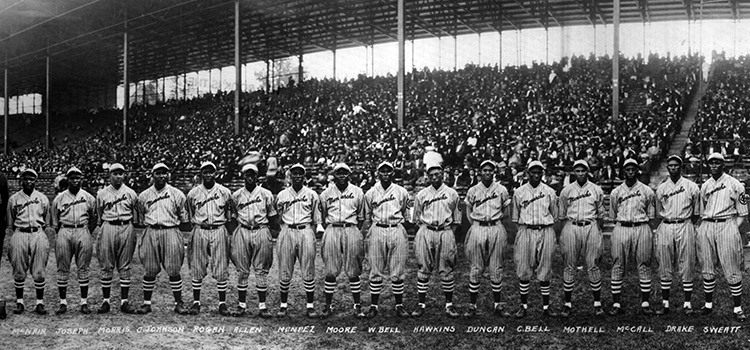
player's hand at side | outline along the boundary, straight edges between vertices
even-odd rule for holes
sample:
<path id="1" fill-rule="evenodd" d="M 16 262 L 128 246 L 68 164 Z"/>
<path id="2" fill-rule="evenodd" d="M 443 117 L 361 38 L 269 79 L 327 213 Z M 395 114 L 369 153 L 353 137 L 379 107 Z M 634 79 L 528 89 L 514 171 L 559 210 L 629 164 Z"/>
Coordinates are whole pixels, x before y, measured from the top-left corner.
<path id="1" fill-rule="evenodd" d="M 13 227 L 8 227 L 7 229 L 6 227 L 5 233 L 6 237 L 9 237 L 13 235 L 14 231 L 12 228 Z"/>

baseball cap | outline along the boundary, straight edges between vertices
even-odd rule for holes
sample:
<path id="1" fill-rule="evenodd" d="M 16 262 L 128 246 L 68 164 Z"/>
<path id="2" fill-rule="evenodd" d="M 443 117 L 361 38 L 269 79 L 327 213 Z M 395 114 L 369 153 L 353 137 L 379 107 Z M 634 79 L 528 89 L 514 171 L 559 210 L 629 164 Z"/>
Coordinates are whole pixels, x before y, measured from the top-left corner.
<path id="1" fill-rule="evenodd" d="M 242 167 L 241 171 L 243 174 L 247 172 L 248 170 L 252 170 L 255 174 L 258 174 L 258 169 L 256 165 L 251 163 L 247 163 Z"/>
<path id="2" fill-rule="evenodd" d="M 437 163 L 432 163 L 434 164 L 427 165 L 426 170 L 428 172 L 434 168 L 437 168 L 441 170 L 443 169 L 441 165 Z"/>
<path id="3" fill-rule="evenodd" d="M 535 161 L 530 162 L 527 167 L 527 169 L 531 169 L 535 167 L 539 167 L 543 169 L 544 170 L 546 170 L 546 167 L 539 161 L 535 160 Z"/>
<path id="4" fill-rule="evenodd" d="M 343 163 L 338 163 L 334 166 L 333 170 L 334 174 L 337 170 L 341 169 L 345 169 L 347 172 L 351 173 L 351 169 L 347 164 Z"/>
<path id="5" fill-rule="evenodd" d="M 725 159 L 721 153 L 715 152 L 711 154 L 710 154 L 708 158 L 708 161 L 715 159 L 722 160 L 720 161 L 725 161 Z"/>
<path id="6" fill-rule="evenodd" d="M 170 169 L 166 164 L 162 163 L 156 163 L 152 168 L 152 172 L 154 172 L 159 169 L 164 169 L 167 171 L 171 170 Z"/>
<path id="7" fill-rule="evenodd" d="M 589 169 L 589 166 L 586 160 L 582 159 L 578 159 L 580 160 L 576 160 L 573 165 L 573 168 L 575 168 L 579 166 L 582 166 L 586 168 L 587 169 Z"/>
<path id="8" fill-rule="evenodd" d="M 681 164 L 683 164 L 683 162 L 682 158 L 677 155 L 672 155 L 667 158 L 667 162 L 672 161 L 670 160 L 675 160 L 679 162 Z"/>
<path id="9" fill-rule="evenodd" d="M 629 165 L 633 165 L 634 166 L 639 167 L 639 166 L 638 162 L 634 159 L 632 158 L 627 158 L 623 164 L 623 168 L 625 168 Z"/>
<path id="10" fill-rule="evenodd" d="M 38 174 L 34 169 L 28 168 L 24 170 L 20 174 L 22 178 L 25 174 L 30 174 L 34 176 L 36 178 L 38 178 Z"/>
<path id="11" fill-rule="evenodd" d="M 385 161 L 378 165 L 377 170 L 379 170 L 384 167 L 388 167 L 392 170 L 394 170 L 395 169 L 393 165 L 389 162 Z"/>
<path id="12" fill-rule="evenodd" d="M 303 164 L 297 163 L 290 167 L 290 172 L 296 168 L 298 169 L 302 169 L 304 175 L 305 173 L 306 175 L 306 169 Z"/>
<path id="13" fill-rule="evenodd" d="M 427 146 L 426 148 L 425 146 L 425 151 L 427 152 L 436 151 L 436 148 L 432 146 Z"/>
<path id="14" fill-rule="evenodd" d="M 206 162 L 202 162 L 201 165 L 200 170 L 204 169 L 205 168 L 209 167 L 213 168 L 214 171 L 218 170 L 217 169 L 215 165 L 215 164 L 210 161 L 204 161 Z M 250 164 L 252 164 L 251 162 Z"/>
<path id="15" fill-rule="evenodd" d="M 114 172 L 116 170 L 120 170 L 125 171 L 125 169 L 123 165 L 119 163 L 115 163 L 109 166 L 109 170 L 110 172 Z"/>
<path id="16" fill-rule="evenodd" d="M 494 161 L 490 160 L 484 160 L 480 165 L 480 169 L 485 167 L 485 165 L 491 165 L 495 170 L 497 167 L 497 166 Z"/>
<path id="17" fill-rule="evenodd" d="M 276 158 L 274 157 L 269 157 L 267 160 L 267 165 L 266 176 L 274 176 L 277 174 L 278 170 L 278 162 Z"/>
<path id="18" fill-rule="evenodd" d="M 66 176 L 71 176 L 69 175 L 74 174 L 76 173 L 82 175 L 83 175 L 82 171 L 76 167 L 74 166 L 73 166 L 66 172 Z"/>

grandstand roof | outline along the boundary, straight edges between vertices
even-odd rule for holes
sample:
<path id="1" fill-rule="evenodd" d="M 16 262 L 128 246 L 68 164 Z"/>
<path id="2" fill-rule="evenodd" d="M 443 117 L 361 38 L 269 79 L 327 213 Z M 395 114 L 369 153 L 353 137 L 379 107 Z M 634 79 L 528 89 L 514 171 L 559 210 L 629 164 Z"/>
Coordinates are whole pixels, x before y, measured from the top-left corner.
<path id="1" fill-rule="evenodd" d="M 127 22 L 130 44 L 129 76 L 133 82 L 234 64 L 234 0 L 2 0 L 0 4 L 0 68 L 9 67 L 9 95 L 45 91 L 45 57 L 50 56 L 52 91 L 90 87 L 95 88 L 120 84 L 122 80 L 123 33 Z M 242 61 L 247 62 L 279 58 L 328 50 L 397 41 L 397 0 L 240 0 L 242 31 Z M 613 0 L 407 0 L 406 5 L 406 39 L 559 26 L 612 24 Z M 621 0 L 621 22 L 670 21 L 702 18 L 707 19 L 746 19 L 750 13 L 750 2 L 737 0 Z"/>

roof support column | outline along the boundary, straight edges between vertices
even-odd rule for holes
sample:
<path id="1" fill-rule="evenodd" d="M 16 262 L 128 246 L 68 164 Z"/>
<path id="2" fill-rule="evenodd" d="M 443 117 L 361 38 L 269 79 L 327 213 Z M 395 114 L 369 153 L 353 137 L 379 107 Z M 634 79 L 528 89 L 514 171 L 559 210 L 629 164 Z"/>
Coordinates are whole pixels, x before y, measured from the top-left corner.
<path id="1" fill-rule="evenodd" d="M 50 149 L 50 137 L 49 122 L 50 114 L 49 116 L 50 88 L 50 59 L 49 54 L 46 58 L 46 89 L 44 101 L 44 111 L 46 119 L 45 147 L 46 151 Z"/>
<path id="2" fill-rule="evenodd" d="M 399 129 L 402 129 L 404 125 L 404 90 L 405 40 L 405 11 L 404 4 L 405 0 L 398 0 L 397 10 L 398 34 L 398 62 L 397 85 L 397 125 Z"/>
<path id="3" fill-rule="evenodd" d="M 270 77 L 271 71 L 270 60 L 266 60 L 266 71 L 267 69 L 265 83 L 266 88 L 266 92 L 269 93 L 270 91 Z"/>
<path id="4" fill-rule="evenodd" d="M 332 50 L 333 56 L 332 64 L 333 66 L 333 80 L 336 80 L 336 76 L 337 56 L 337 51 L 335 47 L 333 51 Z"/>
<path id="5" fill-rule="evenodd" d="M 4 154 L 7 155 L 8 153 L 8 124 L 9 116 L 8 118 L 9 110 L 9 104 L 8 81 L 8 75 L 7 60 L 6 63 L 6 67 L 4 70 L 4 101 L 3 105 L 4 125 Z"/>
<path id="6" fill-rule="evenodd" d="M 614 0 L 613 29 L 613 48 L 612 71 L 612 114 L 613 120 L 617 121 L 619 117 L 619 52 L 620 54 L 619 45 L 620 0 Z"/>
<path id="7" fill-rule="evenodd" d="M 549 64 L 549 32 L 547 27 L 545 27 L 545 63 L 548 64 Z"/>
<path id="8" fill-rule="evenodd" d="M 235 23 L 234 27 L 235 31 L 235 80 L 234 103 L 234 136 L 239 135 L 240 131 L 240 95 L 242 91 L 241 78 L 242 67 L 241 62 L 241 55 L 240 8 L 240 4 L 239 0 L 235 0 Z"/>
<path id="9" fill-rule="evenodd" d="M 301 52 L 298 59 L 298 86 L 300 82 L 301 83 L 302 83 L 303 77 L 303 55 Z"/>
<path id="10" fill-rule="evenodd" d="M 123 117 L 123 134 L 122 139 L 123 145 L 127 145 L 127 131 L 128 111 L 130 103 L 129 96 L 130 98 L 130 87 L 128 74 L 129 62 L 128 55 L 129 47 L 127 27 L 127 20 L 125 23 L 125 28 L 123 40 L 123 76 L 124 94 Z"/>
<path id="11" fill-rule="evenodd" d="M 501 71 L 503 67 L 503 47 L 502 49 L 503 41 L 503 36 L 502 31 L 498 31 L 499 37 L 499 67 Z"/>
<path id="12" fill-rule="evenodd" d="M 454 42 L 454 66 L 453 68 L 454 72 L 457 71 L 457 35 L 455 35 L 453 36 Z"/>

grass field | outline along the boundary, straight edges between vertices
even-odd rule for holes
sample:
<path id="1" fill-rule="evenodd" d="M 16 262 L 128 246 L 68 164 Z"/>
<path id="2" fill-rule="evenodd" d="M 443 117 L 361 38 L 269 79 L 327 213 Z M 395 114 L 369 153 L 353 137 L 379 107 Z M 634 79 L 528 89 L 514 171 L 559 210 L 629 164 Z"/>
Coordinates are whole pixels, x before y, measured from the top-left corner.
<path id="1" fill-rule="evenodd" d="M 498 318 L 491 315 L 492 303 L 488 279 L 483 280 L 479 303 L 480 315 L 474 320 L 450 319 L 442 314 L 443 299 L 438 280 L 434 277 L 428 296 L 428 311 L 422 318 L 401 320 L 392 316 L 393 299 L 388 285 L 381 298 L 381 313 L 376 319 L 358 320 L 351 316 L 351 298 L 346 277 L 339 277 L 339 290 L 334 299 L 335 315 L 325 320 L 311 320 L 304 315 L 304 294 L 301 282 L 296 276 L 290 295 L 290 312 L 286 319 L 235 318 L 218 316 L 214 281 L 209 276 L 204 283 L 202 298 L 203 310 L 200 316 L 182 316 L 172 313 L 172 298 L 166 276 L 160 275 L 154 297 L 154 312 L 144 316 L 121 314 L 118 308 L 105 315 L 83 315 L 78 311 L 79 291 L 75 278 L 71 279 L 68 290 L 69 312 L 62 316 L 52 315 L 59 301 L 54 280 L 56 268 L 53 250 L 47 269 L 46 305 L 51 314 L 41 317 L 30 312 L 35 303 L 31 280 L 27 278 L 26 299 L 27 311 L 21 315 L 11 314 L 15 303 L 10 267 L 4 252 L 0 270 L 0 288 L 8 302 L 8 318 L 0 322 L 0 348 L 61 348 L 65 349 L 176 348 L 321 349 L 409 349 L 434 348 L 443 349 L 626 348 L 663 349 L 750 348 L 750 334 L 746 325 L 737 324 L 732 317 L 732 304 L 726 283 L 720 277 L 715 296 L 715 310 L 712 316 L 687 318 L 681 314 L 682 295 L 681 286 L 674 284 L 672 296 L 673 313 L 669 316 L 648 318 L 635 314 L 640 302 L 634 266 L 628 268 L 623 295 L 625 316 L 598 318 L 593 317 L 592 299 L 584 271 L 580 272 L 574 296 L 574 314 L 567 320 L 542 318 L 538 282 L 532 282 L 529 316 L 521 320 Z M 459 241 L 455 302 L 462 313 L 468 304 L 468 264 Z M 513 262 L 508 260 L 505 268 L 504 301 L 512 312 L 520 305 Z M 562 305 L 562 260 L 559 249 L 555 252 L 552 291 L 552 306 L 559 310 Z M 407 310 L 416 307 L 416 263 L 412 249 L 408 263 L 409 269 L 405 299 Z M 136 254 L 130 301 L 137 307 L 142 301 L 141 280 L 143 269 Z M 604 282 L 602 297 L 605 310 L 610 307 L 609 278 L 610 267 L 609 240 L 605 239 L 605 255 L 602 263 Z M 98 262 L 92 260 L 92 279 L 89 303 L 95 310 L 101 302 Z M 278 308 L 278 269 L 271 269 L 268 305 L 274 314 Z M 323 303 L 322 261 L 318 253 L 316 264 L 318 280 L 316 292 L 316 306 L 319 310 Z M 188 304 L 192 299 L 187 261 L 183 267 L 183 298 Z M 694 309 L 704 303 L 698 275 L 693 300 Z M 236 307 L 235 276 L 232 272 L 228 302 L 231 308 Z M 365 263 L 363 307 L 369 306 L 368 267 Z M 658 280 L 653 278 L 651 305 L 658 305 L 660 298 Z M 257 312 L 257 294 L 249 292 L 248 303 L 253 312 Z M 119 305 L 119 285 L 115 283 L 112 296 L 113 306 Z M 603 333 L 568 332 L 578 326 Z M 512 243 L 515 229 L 511 229 L 508 236 Z M 46 334 L 28 335 L 24 333 L 35 331 Z M 683 332 L 670 332 L 679 326 Z M 713 334 L 705 331 L 731 332 Z"/>

